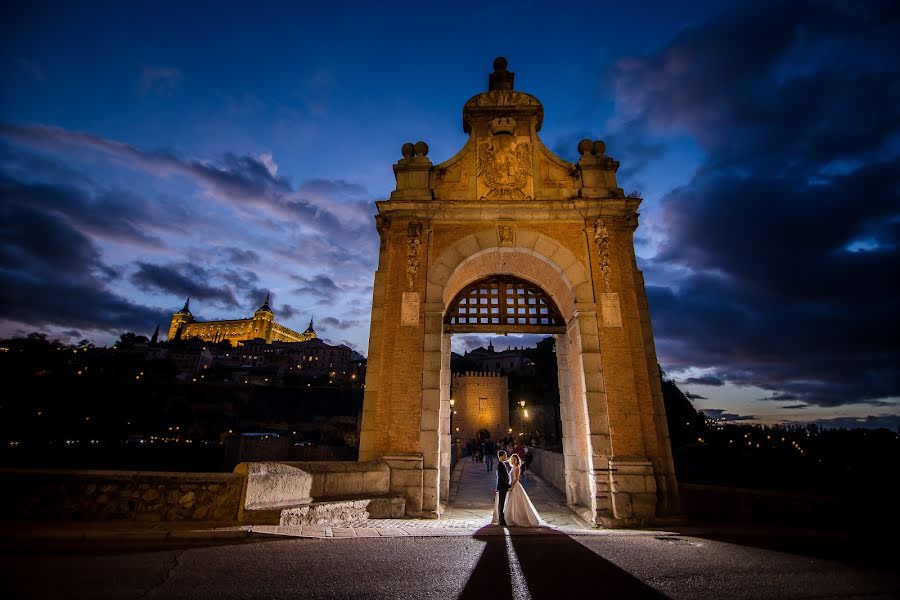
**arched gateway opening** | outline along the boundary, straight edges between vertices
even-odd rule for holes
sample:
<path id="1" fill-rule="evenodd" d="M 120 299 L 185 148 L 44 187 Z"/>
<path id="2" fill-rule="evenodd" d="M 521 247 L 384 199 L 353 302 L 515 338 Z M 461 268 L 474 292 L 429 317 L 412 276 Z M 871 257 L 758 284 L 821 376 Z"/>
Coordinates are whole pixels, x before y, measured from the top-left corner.
<path id="1" fill-rule="evenodd" d="M 459 154 L 438 165 L 431 164 L 426 143 L 405 144 L 395 170 L 398 185 L 389 200 L 379 202 L 376 220 L 381 240 L 378 270 L 375 275 L 368 365 L 360 444 L 360 460 L 382 460 L 391 467 L 391 489 L 406 496 L 406 511 L 413 516 L 438 516 L 450 487 L 450 337 L 454 332 L 545 333 L 556 336 L 567 501 L 597 526 L 635 525 L 674 510 L 678 499 L 643 280 L 635 264 L 632 240 L 640 199 L 625 196 L 614 180 L 618 163 L 605 155 L 603 143 L 584 140 L 577 146 L 582 158 L 574 165 L 550 153 L 538 137 L 544 110 L 535 97 L 512 90 L 513 75 L 498 58 L 488 91 L 474 96 L 463 108 L 463 125 L 470 138 Z"/>

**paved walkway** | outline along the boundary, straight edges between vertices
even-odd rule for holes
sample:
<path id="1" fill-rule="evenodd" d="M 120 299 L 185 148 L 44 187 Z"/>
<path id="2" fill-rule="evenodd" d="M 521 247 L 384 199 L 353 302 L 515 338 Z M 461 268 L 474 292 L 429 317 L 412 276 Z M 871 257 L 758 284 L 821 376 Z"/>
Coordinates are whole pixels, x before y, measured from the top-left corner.
<path id="1" fill-rule="evenodd" d="M 450 495 L 447 509 L 444 514 L 442 520 L 453 521 L 459 520 L 470 521 L 480 526 L 489 525 L 492 513 L 496 483 L 496 472 L 488 472 L 484 463 L 473 462 L 469 456 L 458 463 L 451 476 Z M 523 486 L 542 518 L 552 527 L 582 531 L 590 529 L 566 506 L 564 494 L 545 482 L 538 476 L 532 473 L 527 473 L 523 482 Z"/>

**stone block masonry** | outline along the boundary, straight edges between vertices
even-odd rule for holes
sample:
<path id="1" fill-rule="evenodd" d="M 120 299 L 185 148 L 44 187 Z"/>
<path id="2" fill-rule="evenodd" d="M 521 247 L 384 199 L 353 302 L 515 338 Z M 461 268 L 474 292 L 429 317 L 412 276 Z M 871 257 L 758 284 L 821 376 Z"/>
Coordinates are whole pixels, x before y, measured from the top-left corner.
<path id="1" fill-rule="evenodd" d="M 0 500 L 0 509 L 6 519 L 44 521 L 97 521 L 120 520 L 155 521 L 236 521 L 242 497 L 244 476 L 230 473 L 187 473 L 165 472 L 42 470 L 0 469 L 0 485 L 4 491 Z"/>

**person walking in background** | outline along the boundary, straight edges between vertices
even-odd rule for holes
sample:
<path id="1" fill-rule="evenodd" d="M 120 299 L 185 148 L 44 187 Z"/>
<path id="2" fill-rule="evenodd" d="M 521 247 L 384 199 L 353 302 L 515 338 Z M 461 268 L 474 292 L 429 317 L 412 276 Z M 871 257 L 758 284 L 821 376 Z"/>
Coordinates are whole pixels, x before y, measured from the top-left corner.
<path id="1" fill-rule="evenodd" d="M 485 458 L 486 467 L 486 471 L 490 473 L 493 469 L 494 461 L 494 457 L 497 449 L 495 444 L 491 438 L 487 438 L 483 445 L 483 454 Z"/>
<path id="2" fill-rule="evenodd" d="M 526 476 L 530 471 L 532 462 L 534 457 L 532 452 L 530 448 L 526 448 L 525 456 L 523 465 L 522 470 L 521 479 L 524 483 Z"/>

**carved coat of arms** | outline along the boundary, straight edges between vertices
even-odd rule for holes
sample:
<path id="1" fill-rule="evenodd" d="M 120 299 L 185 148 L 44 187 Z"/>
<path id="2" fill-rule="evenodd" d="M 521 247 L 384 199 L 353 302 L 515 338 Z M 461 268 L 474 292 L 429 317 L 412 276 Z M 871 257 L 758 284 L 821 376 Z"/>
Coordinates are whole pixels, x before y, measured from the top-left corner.
<path id="1" fill-rule="evenodd" d="M 480 199 L 497 200 L 530 200 L 531 196 L 527 194 L 526 188 L 533 174 L 531 144 L 527 142 L 516 142 L 513 135 L 494 136 L 490 141 L 480 143 L 477 148 L 477 174 L 482 180 L 488 191 Z"/>

